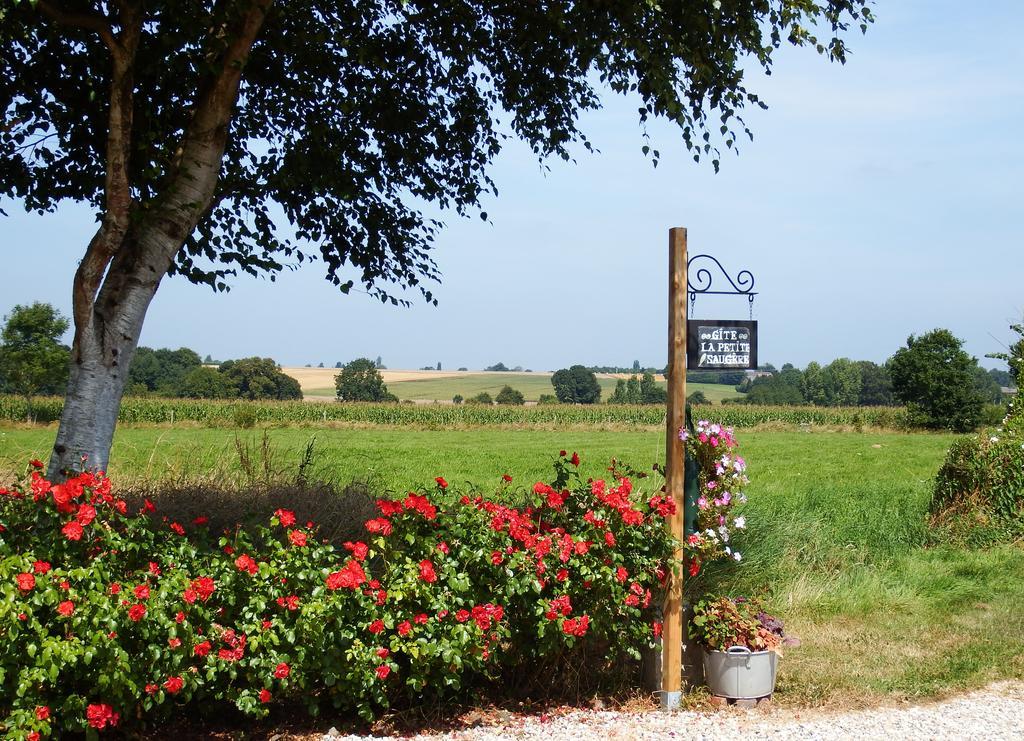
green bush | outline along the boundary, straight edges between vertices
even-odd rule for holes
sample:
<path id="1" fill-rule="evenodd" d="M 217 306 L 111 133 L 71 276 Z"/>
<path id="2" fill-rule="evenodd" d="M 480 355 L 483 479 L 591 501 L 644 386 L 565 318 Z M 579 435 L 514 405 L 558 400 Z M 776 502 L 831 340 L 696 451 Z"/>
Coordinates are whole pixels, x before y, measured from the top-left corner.
<path id="1" fill-rule="evenodd" d="M 1024 529 L 1024 403 L 1011 404 L 1010 410 L 1000 426 L 975 436 L 954 441 L 937 475 L 931 505 L 933 525 L 953 535 L 980 525 L 1011 536 Z"/>
<path id="2" fill-rule="evenodd" d="M 471 403 L 485 405 L 489 406 L 493 404 L 493 399 L 489 393 L 485 391 L 483 391 L 467 400 Z"/>
<path id="3" fill-rule="evenodd" d="M 495 498 L 454 494 L 440 476 L 432 492 L 410 493 L 402 500 L 379 500 L 361 539 L 332 545 L 313 522 L 301 522 L 291 510 L 278 508 L 264 525 L 220 529 L 204 514 L 185 522 L 161 516 L 147 500 L 138 510 L 115 493 L 108 479 L 88 473 L 53 486 L 34 469 L 28 479 L 0 492 L 0 692 L 0 730 L 6 737 L 55 736 L 151 723 L 193 705 L 213 709 L 231 702 L 245 715 L 264 716 L 272 704 L 355 710 L 368 720 L 396 701 L 420 701 L 462 693 L 470 683 L 527 667 L 545 667 L 555 677 L 587 656 L 604 655 L 613 664 L 654 644 L 661 627 L 655 620 L 664 578 L 677 545 L 667 534 L 655 490 L 643 494 L 614 470 L 610 481 L 584 481 L 577 472 L 578 456 L 557 459 L 552 483 L 535 483 L 518 508 L 510 506 L 507 479 Z"/>
<path id="4" fill-rule="evenodd" d="M 525 401 L 524 395 L 519 391 L 506 384 L 499 392 L 495 398 L 496 403 L 500 405 L 523 405 Z"/>

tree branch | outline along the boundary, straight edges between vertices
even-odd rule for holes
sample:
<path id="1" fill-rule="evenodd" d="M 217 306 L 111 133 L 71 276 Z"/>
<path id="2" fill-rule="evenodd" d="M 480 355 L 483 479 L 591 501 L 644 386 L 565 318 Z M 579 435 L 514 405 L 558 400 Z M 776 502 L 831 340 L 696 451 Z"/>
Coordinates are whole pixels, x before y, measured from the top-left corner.
<path id="1" fill-rule="evenodd" d="M 59 24 L 96 32 L 114 55 L 123 54 L 123 50 L 114 35 L 113 30 L 105 16 L 99 14 L 75 12 L 59 7 L 48 0 L 37 0 L 36 6 L 46 15 Z"/>

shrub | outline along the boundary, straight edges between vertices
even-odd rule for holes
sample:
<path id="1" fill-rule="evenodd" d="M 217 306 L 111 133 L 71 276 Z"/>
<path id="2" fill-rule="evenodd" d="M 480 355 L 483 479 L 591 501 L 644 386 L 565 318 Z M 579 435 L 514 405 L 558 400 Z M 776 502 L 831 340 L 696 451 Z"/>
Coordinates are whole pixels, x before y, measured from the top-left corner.
<path id="1" fill-rule="evenodd" d="M 538 404 L 545 405 L 558 404 L 559 402 L 556 396 L 552 394 L 541 394 L 538 400 Z"/>
<path id="2" fill-rule="evenodd" d="M 346 364 L 339 374 L 335 375 L 336 397 L 342 401 L 396 401 L 395 395 L 390 394 L 374 362 L 366 358 L 359 358 Z"/>
<path id="3" fill-rule="evenodd" d="M 601 388 L 594 373 L 581 365 L 574 365 L 567 369 L 558 370 L 552 375 L 551 382 L 558 400 L 563 403 L 586 404 L 594 404 L 600 400 Z"/>
<path id="4" fill-rule="evenodd" d="M 496 403 L 502 405 L 523 405 L 525 401 L 523 394 L 519 391 L 512 388 L 511 386 L 505 385 L 499 392 L 495 399 Z"/>
<path id="5" fill-rule="evenodd" d="M 972 437 L 957 440 L 952 444 L 945 460 L 937 475 L 931 504 L 932 524 L 952 537 L 959 537 L 979 524 L 989 528 L 999 539 L 1024 530 L 1024 403 L 1013 403 L 1001 426 Z"/>
<path id="6" fill-rule="evenodd" d="M 534 484 L 519 508 L 510 505 L 507 479 L 495 499 L 455 494 L 440 476 L 434 489 L 376 503 L 377 515 L 365 523 L 365 538 L 332 545 L 313 522 L 301 522 L 291 510 L 278 508 L 265 524 L 213 533 L 204 514 L 184 523 L 157 515 L 148 501 L 138 511 L 115 493 L 109 479 L 88 472 L 56 486 L 41 477 L 37 460 L 29 478 L 0 493 L 0 622 L 5 632 L 0 647 L 0 729 L 8 736 L 59 735 L 150 722 L 190 705 L 215 706 L 229 701 L 247 715 L 262 716 L 273 703 L 354 709 L 367 719 L 397 700 L 453 695 L 473 681 L 512 669 L 602 652 L 610 657 L 635 656 L 661 633 L 654 618 L 674 544 L 657 509 L 613 465 L 611 481 L 583 481 L 577 472 L 578 456 L 556 460 L 554 481 Z"/>
<path id="7" fill-rule="evenodd" d="M 467 401 L 477 404 L 487 405 L 489 406 L 493 404 L 493 400 L 489 392 L 483 391 L 472 397 Z"/>
<path id="8" fill-rule="evenodd" d="M 462 395 L 461 394 L 457 394 L 453 396 L 452 402 L 455 404 L 459 404 L 463 403 L 464 399 Z"/>

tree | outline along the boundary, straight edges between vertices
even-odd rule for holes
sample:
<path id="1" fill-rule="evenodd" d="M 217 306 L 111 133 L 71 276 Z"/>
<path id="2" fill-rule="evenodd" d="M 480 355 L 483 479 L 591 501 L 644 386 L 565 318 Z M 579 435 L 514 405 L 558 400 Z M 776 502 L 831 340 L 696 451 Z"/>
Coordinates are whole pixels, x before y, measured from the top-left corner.
<path id="1" fill-rule="evenodd" d="M 608 400 L 608 403 L 615 404 L 622 404 L 627 403 L 626 388 L 626 383 L 625 379 L 621 378 L 617 379 L 615 388 Z"/>
<path id="2" fill-rule="evenodd" d="M 238 389 L 233 383 L 227 372 L 222 372 L 217 368 L 202 366 L 191 370 L 181 381 L 179 386 L 178 395 L 185 398 L 210 399 L 220 399 L 235 398 L 238 394 Z"/>
<path id="3" fill-rule="evenodd" d="M 495 398 L 496 403 L 500 405 L 523 405 L 525 401 L 523 394 L 509 385 L 504 385 Z"/>
<path id="4" fill-rule="evenodd" d="M 509 369 L 502 362 L 498 362 L 497 364 L 484 368 L 484 372 L 507 372 Z"/>
<path id="5" fill-rule="evenodd" d="M 366 358 L 359 358 L 346 364 L 339 374 L 335 376 L 336 395 L 340 401 L 367 401 L 371 402 L 396 401 L 396 397 L 389 392 L 374 362 Z"/>
<path id="6" fill-rule="evenodd" d="M 642 397 L 638 380 L 635 375 L 631 375 L 626 383 L 625 399 L 627 404 L 637 404 L 641 403 Z"/>
<path id="7" fill-rule="evenodd" d="M 562 369 L 554 373 L 551 380 L 558 401 L 562 403 L 572 403 L 589 404 L 596 403 L 600 400 L 601 388 L 594 373 L 581 365 L 574 365 L 567 369 Z"/>
<path id="8" fill-rule="evenodd" d="M 667 400 L 667 390 L 657 385 L 653 375 L 649 372 L 644 372 L 639 382 L 640 399 L 642 404 L 664 404 Z"/>
<path id="9" fill-rule="evenodd" d="M 493 399 L 489 393 L 485 391 L 482 391 L 468 400 L 469 402 L 487 405 L 493 405 Z"/>
<path id="10" fill-rule="evenodd" d="M 914 421 L 924 426 L 935 429 L 947 429 L 957 432 L 969 432 L 976 428 L 981 418 L 984 400 L 975 387 L 974 371 L 978 362 L 962 350 L 962 342 L 946 329 L 936 329 L 920 337 L 910 336 L 905 347 L 897 351 L 887 363 L 895 398 L 907 405 Z"/>
<path id="11" fill-rule="evenodd" d="M 983 398 L 985 402 L 993 404 L 999 404 L 1003 401 L 1002 388 L 1000 384 L 983 368 L 975 366 L 973 373 L 974 377 L 974 385 L 979 395 Z"/>
<path id="12" fill-rule="evenodd" d="M 837 358 L 822 370 L 822 377 L 826 404 L 830 406 L 854 406 L 858 404 L 862 381 L 859 366 L 847 358 Z"/>
<path id="13" fill-rule="evenodd" d="M 280 368 L 275 361 L 269 358 L 250 357 L 237 360 L 228 360 L 220 365 L 218 371 L 236 391 L 239 398 L 254 400 L 266 399 L 283 400 L 302 400 L 301 388 L 297 380 L 281 372 Z"/>
<path id="14" fill-rule="evenodd" d="M 741 115 L 746 106 L 764 104 L 745 84 L 751 65 L 770 71 L 775 50 L 788 41 L 844 62 L 846 32 L 872 22 L 869 0 L 690 3 L 504 3 L 451 1 L 439 4 L 382 2 L 333 3 L 226 0 L 215 3 L 76 0 L 4 3 L 0 37 L 0 103 L 6 118 L 0 130 L 0 196 L 16 198 L 29 210 L 52 211 L 65 199 L 91 204 L 99 222 L 77 269 L 72 289 L 75 334 L 68 394 L 49 469 L 54 476 L 85 454 L 105 469 L 125 377 L 150 303 L 162 279 L 170 273 L 221 291 L 235 272 L 274 274 L 316 249 L 331 282 L 347 293 L 358 280 L 371 295 L 396 305 L 408 302 L 393 288 L 418 290 L 432 304 L 437 271 L 430 253 L 439 223 L 424 202 L 464 215 L 479 210 L 482 194 L 496 189 L 487 172 L 509 130 L 539 156 L 570 159 L 574 143 L 592 148 L 578 128 L 581 112 L 601 105 L 595 84 L 640 97 L 639 122 L 660 116 L 675 123 L 694 158 L 713 162 L 748 130 Z M 659 153 L 645 144 L 644 151 L 657 164 Z"/>
<path id="15" fill-rule="evenodd" d="M 886 368 L 870 361 L 858 361 L 861 375 L 861 388 L 858 400 L 858 405 L 867 406 L 892 405 L 894 401 L 892 390 L 892 381 Z"/>
<path id="16" fill-rule="evenodd" d="M 1010 325 L 1010 329 L 1019 336 L 1018 340 L 1008 347 L 1008 351 L 1004 353 L 993 353 L 986 356 L 988 357 L 1005 361 L 1009 366 L 1009 372 L 1015 387 L 1020 388 L 1021 384 L 1021 379 L 1024 374 L 1024 323 Z"/>
<path id="17" fill-rule="evenodd" d="M 635 360 L 633 361 L 632 370 L 635 372 L 640 372 L 641 368 L 639 360 Z"/>
<path id="18" fill-rule="evenodd" d="M 31 417 L 31 398 L 41 394 L 58 394 L 64 392 L 68 377 L 69 348 L 59 341 L 69 327 L 69 321 L 52 306 L 45 303 L 36 302 L 28 306 L 16 305 L 5 319 L 4 327 L 0 333 L 0 389 L 25 397 Z"/>
<path id="19" fill-rule="evenodd" d="M 147 347 L 138 347 L 129 369 L 128 378 L 130 383 L 144 385 L 148 391 L 167 396 L 179 396 L 184 378 L 194 370 L 202 366 L 202 362 L 196 352 L 188 348 L 180 348 L 176 351 L 165 348 L 154 350 Z"/>
<path id="20" fill-rule="evenodd" d="M 823 405 L 827 404 L 827 400 L 825 388 L 825 377 L 822 367 L 816 362 L 812 361 L 807 366 L 802 374 L 800 389 L 806 402 L 815 405 Z"/>

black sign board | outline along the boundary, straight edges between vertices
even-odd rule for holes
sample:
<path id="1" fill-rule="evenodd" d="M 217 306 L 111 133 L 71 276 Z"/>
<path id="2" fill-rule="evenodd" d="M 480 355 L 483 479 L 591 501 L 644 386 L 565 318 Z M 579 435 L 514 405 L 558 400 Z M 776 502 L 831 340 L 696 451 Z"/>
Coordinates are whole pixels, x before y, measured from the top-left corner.
<path id="1" fill-rule="evenodd" d="M 757 321 L 697 319 L 687 321 L 687 370 L 715 369 L 730 370 L 757 369 Z"/>

